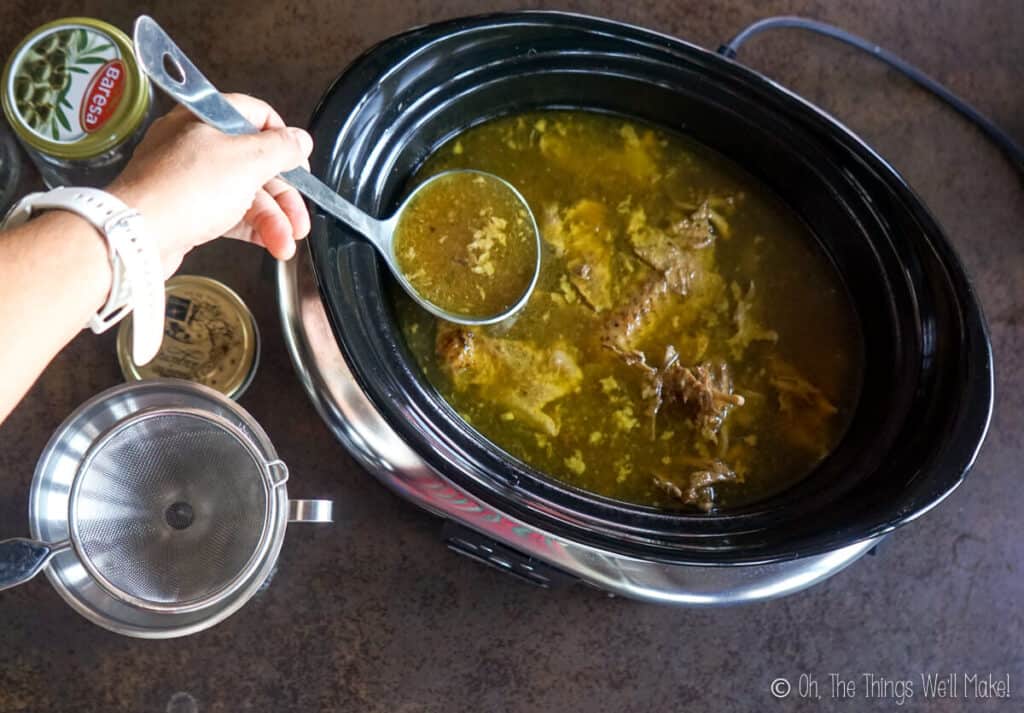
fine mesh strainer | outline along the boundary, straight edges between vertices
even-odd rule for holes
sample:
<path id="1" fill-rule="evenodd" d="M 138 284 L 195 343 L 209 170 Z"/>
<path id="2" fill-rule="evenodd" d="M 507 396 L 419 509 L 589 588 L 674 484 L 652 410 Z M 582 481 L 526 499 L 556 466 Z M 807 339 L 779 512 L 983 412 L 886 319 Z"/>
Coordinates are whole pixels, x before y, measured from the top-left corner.
<path id="1" fill-rule="evenodd" d="M 273 488 L 288 479 L 282 462 L 266 463 L 239 431 L 221 418 L 192 411 L 139 413 L 97 443 L 77 475 L 71 494 L 69 520 L 71 539 L 84 566 L 111 594 L 142 607 L 179 612 L 207 606 L 241 583 L 265 550 L 270 534 L 270 496 Z"/>
<path id="2" fill-rule="evenodd" d="M 144 407 L 124 416 L 94 437 L 82 453 L 68 490 L 53 486 L 48 493 L 33 492 L 34 508 L 46 497 L 66 500 L 66 538 L 55 542 L 15 539 L 0 543 L 0 590 L 27 581 L 58 555 L 74 555 L 68 561 L 83 567 L 90 581 L 126 607 L 158 617 L 208 612 L 217 619 L 227 601 L 238 607 L 240 589 L 250 595 L 264 581 L 268 559 L 276 558 L 284 533 L 289 502 L 283 490 L 289 471 L 253 433 L 254 422 L 247 424 L 205 407 L 177 405 Z M 222 407 L 241 412 L 237 405 L 194 384 L 164 380 L 119 387 L 114 397 L 123 400 L 135 385 L 140 389 L 167 388 L 178 398 L 197 388 L 205 399 L 216 398 Z M 293 511 L 314 512 L 301 519 L 330 520 L 327 501 L 294 501 Z M 67 443 L 87 437 L 88 429 L 69 434 L 64 426 Z M 46 486 L 37 474 L 33 489 Z"/>

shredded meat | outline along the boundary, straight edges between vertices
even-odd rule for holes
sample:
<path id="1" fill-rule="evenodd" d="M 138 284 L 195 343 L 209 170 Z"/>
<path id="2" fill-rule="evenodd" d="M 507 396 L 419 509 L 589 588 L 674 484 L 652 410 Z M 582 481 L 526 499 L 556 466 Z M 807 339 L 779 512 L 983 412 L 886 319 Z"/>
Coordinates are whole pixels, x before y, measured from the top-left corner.
<path id="1" fill-rule="evenodd" d="M 643 375 L 643 383 L 641 393 L 641 398 L 647 405 L 646 414 L 649 419 L 650 427 L 650 437 L 653 441 L 656 436 L 656 418 L 663 402 L 663 371 L 653 367 L 647 363 L 645 353 L 638 351 L 625 351 L 613 345 L 609 345 L 612 350 L 622 358 L 627 365 L 640 369 Z M 674 353 L 673 348 L 669 347 L 669 352 Z"/>
<path id="2" fill-rule="evenodd" d="M 819 452 L 822 456 L 827 450 L 825 435 L 819 425 L 837 413 L 837 408 L 818 387 L 806 380 L 791 364 L 778 358 L 772 358 L 769 364 L 770 382 L 777 392 L 780 415 L 787 426 L 781 431 L 791 443 L 810 451 Z"/>
<path id="3" fill-rule="evenodd" d="M 455 373 L 459 373 L 471 368 L 476 355 L 474 344 L 476 333 L 470 330 L 457 328 L 451 325 L 439 325 L 435 346 L 436 352 L 448 369 Z"/>
<path id="4" fill-rule="evenodd" d="M 620 298 L 620 306 L 605 319 L 600 340 L 605 347 L 624 355 L 635 352 L 640 333 L 657 323 L 659 309 L 671 303 L 673 295 L 685 298 L 691 315 L 695 316 L 718 300 L 722 281 L 714 269 L 714 252 L 705 248 L 712 244 L 705 239 L 712 234 L 709 220 L 705 214 L 709 209 L 705 204 L 689 218 L 666 231 L 649 226 L 644 211 L 640 209 L 629 210 L 627 233 L 633 252 L 644 264 L 641 276 Z M 696 238 L 699 228 L 705 231 L 705 237 Z"/>
<path id="5" fill-rule="evenodd" d="M 776 331 L 764 328 L 752 314 L 755 286 L 751 280 L 745 294 L 736 282 L 731 284 L 731 290 L 733 297 L 736 301 L 736 307 L 733 316 L 736 332 L 728 341 L 733 358 L 737 360 L 741 359 L 748 346 L 755 341 L 761 341 L 777 343 L 779 336 Z"/>
<path id="6" fill-rule="evenodd" d="M 565 211 L 559 211 L 557 206 L 547 206 L 542 223 L 542 236 L 555 250 L 557 254 L 565 258 L 568 278 L 588 306 L 598 312 L 610 309 L 614 302 L 615 292 L 615 281 L 613 271 L 613 257 L 612 234 L 608 223 L 607 208 L 602 204 L 592 200 L 582 199 Z"/>
<path id="7" fill-rule="evenodd" d="M 800 375 L 792 365 L 778 358 L 773 358 L 770 365 L 772 373 L 770 383 L 778 390 L 780 411 L 784 413 L 795 413 L 799 411 L 811 411 L 815 417 L 826 417 L 835 414 L 838 409 L 824 396 L 823 392 Z"/>
<path id="8" fill-rule="evenodd" d="M 670 235 L 680 241 L 687 247 L 694 249 L 700 249 L 710 246 L 714 241 L 715 235 L 712 220 L 714 212 L 706 199 L 690 216 L 672 225 L 669 231 Z"/>
<path id="9" fill-rule="evenodd" d="M 439 323 L 435 346 L 437 353 L 455 388 L 463 391 L 473 387 L 486 390 L 487 398 L 506 407 L 514 417 L 522 419 L 528 426 L 553 436 L 559 432 L 560 425 L 557 418 L 545 410 L 548 405 L 575 390 L 584 376 L 568 347 L 539 348 L 528 342 L 492 337 L 476 330 L 447 323 Z"/>
<path id="10" fill-rule="evenodd" d="M 742 395 L 734 393 L 727 365 L 723 361 L 716 364 L 706 363 L 692 367 L 685 367 L 675 361 L 664 369 L 664 397 L 667 403 L 678 403 L 684 408 L 697 427 L 704 438 L 717 442 L 719 431 L 731 407 L 742 406 L 745 402 Z"/>
<path id="11" fill-rule="evenodd" d="M 718 442 L 718 434 L 731 408 L 744 405 L 744 396 L 733 392 L 733 387 L 727 364 L 720 362 L 715 364 L 703 363 L 692 367 L 682 366 L 675 348 L 668 346 L 662 366 L 656 368 L 647 363 L 645 355 L 641 352 L 618 352 L 625 362 L 641 371 L 644 379 L 641 394 L 647 405 L 647 415 L 650 420 L 652 440 L 656 435 L 656 418 L 664 404 L 678 404 L 697 427 L 703 437 L 714 442 Z"/>
<path id="12" fill-rule="evenodd" d="M 641 246 L 635 246 L 634 251 L 643 261 L 660 272 L 668 290 L 682 296 L 688 295 L 691 286 L 695 280 L 699 269 L 698 264 L 691 252 L 681 247 L 669 239 L 665 233 L 657 232 L 657 237 L 649 243 Z"/>
<path id="13" fill-rule="evenodd" d="M 701 223 L 688 219 L 679 222 L 666 231 L 649 226 L 643 210 L 636 210 L 630 216 L 627 232 L 634 253 L 649 266 L 662 273 L 671 291 L 684 296 L 688 293 L 701 268 L 701 261 L 696 258 L 695 251 L 710 246 L 714 240 L 711 225 L 706 219 Z M 700 210 L 692 215 L 699 215 Z"/>
<path id="14" fill-rule="evenodd" d="M 653 479 L 654 485 L 669 495 L 687 504 L 694 505 L 705 512 L 709 512 L 715 509 L 719 495 L 715 486 L 724 483 L 741 481 L 736 473 L 720 460 L 715 459 L 707 462 L 703 467 L 690 473 L 685 479 L 682 485 L 660 476 L 655 475 Z"/>
<path id="15" fill-rule="evenodd" d="M 568 264 L 568 274 L 570 283 L 576 288 L 585 303 L 594 311 L 599 312 L 609 308 L 612 304 L 610 267 L 607 261 L 603 262 L 588 257 L 577 261 L 573 261 Z"/>

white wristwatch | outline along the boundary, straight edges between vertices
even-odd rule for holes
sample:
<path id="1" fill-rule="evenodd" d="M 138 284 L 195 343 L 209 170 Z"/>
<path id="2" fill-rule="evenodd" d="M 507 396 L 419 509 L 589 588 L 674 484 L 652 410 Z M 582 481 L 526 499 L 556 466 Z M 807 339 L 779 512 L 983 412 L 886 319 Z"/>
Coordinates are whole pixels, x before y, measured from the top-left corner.
<path id="1" fill-rule="evenodd" d="M 141 365 L 149 362 L 158 353 L 163 337 L 165 301 L 163 272 L 157 247 L 146 237 L 142 216 L 115 197 L 101 190 L 90 188 L 58 188 L 45 192 L 29 194 L 15 204 L 3 221 L 2 227 L 15 227 L 26 222 L 36 213 L 47 210 L 65 210 L 77 214 L 94 226 L 107 242 L 113 275 L 110 293 L 105 305 L 89 322 L 90 329 L 98 334 L 107 330 L 130 313 L 134 314 L 132 328 L 133 341 L 132 350 L 135 363 Z"/>

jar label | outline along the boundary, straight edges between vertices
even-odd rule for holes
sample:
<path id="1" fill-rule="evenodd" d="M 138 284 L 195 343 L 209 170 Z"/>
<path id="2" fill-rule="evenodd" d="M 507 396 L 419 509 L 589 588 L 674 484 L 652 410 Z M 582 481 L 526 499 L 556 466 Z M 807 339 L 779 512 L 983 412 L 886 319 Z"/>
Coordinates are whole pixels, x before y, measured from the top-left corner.
<path id="1" fill-rule="evenodd" d="M 53 29 L 41 35 L 28 45 L 14 59 L 10 90 L 16 112 L 26 128 L 44 140 L 70 144 L 100 130 L 116 112 L 129 79 L 117 45 L 109 36 L 92 27 L 69 25 Z"/>
<path id="2" fill-rule="evenodd" d="M 123 62 L 119 59 L 109 61 L 97 71 L 85 93 L 84 100 L 81 104 L 79 122 L 86 133 L 93 133 L 101 128 L 114 113 L 119 103 L 124 90 L 126 72 Z"/>

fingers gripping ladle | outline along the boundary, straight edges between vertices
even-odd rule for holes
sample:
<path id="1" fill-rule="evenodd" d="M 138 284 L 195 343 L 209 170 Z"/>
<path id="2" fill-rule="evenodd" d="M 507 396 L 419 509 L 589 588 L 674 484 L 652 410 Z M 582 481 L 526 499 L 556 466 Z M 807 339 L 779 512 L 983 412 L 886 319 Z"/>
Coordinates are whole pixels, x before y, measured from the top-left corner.
<path id="1" fill-rule="evenodd" d="M 458 324 L 479 325 L 495 323 L 507 318 L 525 306 L 536 284 L 540 270 L 540 235 L 534 218 L 524 198 L 513 186 L 497 176 L 479 171 L 459 170 L 437 174 L 417 187 L 390 218 L 381 220 L 366 214 L 302 167 L 283 172 L 281 178 L 322 209 L 361 235 L 377 249 L 401 286 L 423 307 L 436 316 Z M 487 200 L 497 209 L 516 216 L 513 226 L 519 231 L 514 237 L 522 241 L 527 249 L 518 251 L 519 259 L 532 255 L 532 264 L 524 264 L 511 271 L 503 264 L 487 269 L 505 279 L 511 274 L 517 282 L 502 291 L 515 296 L 496 304 L 486 303 L 482 288 L 480 304 L 443 302 L 435 293 L 414 285 L 396 254 L 396 234 L 430 219 L 422 210 L 416 216 L 417 207 L 444 200 L 452 195 L 473 198 L 469 203 L 475 206 Z M 156 85 L 206 123 L 227 134 L 250 134 L 259 132 L 207 79 L 151 17 L 143 15 L 136 20 L 134 30 L 135 52 L 141 68 Z M 465 279 L 477 279 L 481 270 L 473 270 L 468 261 L 456 260 L 449 267 L 466 264 Z M 458 282 L 461 276 L 449 273 L 446 277 L 447 282 Z M 466 234 L 471 239 L 474 232 L 467 227 Z M 510 222 L 502 219 L 501 226 Z"/>

